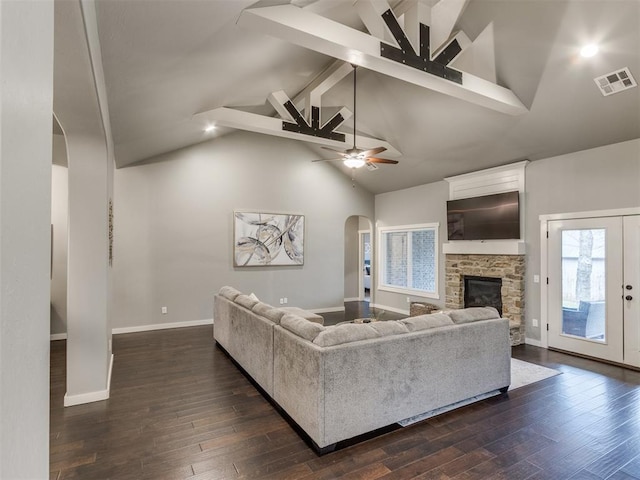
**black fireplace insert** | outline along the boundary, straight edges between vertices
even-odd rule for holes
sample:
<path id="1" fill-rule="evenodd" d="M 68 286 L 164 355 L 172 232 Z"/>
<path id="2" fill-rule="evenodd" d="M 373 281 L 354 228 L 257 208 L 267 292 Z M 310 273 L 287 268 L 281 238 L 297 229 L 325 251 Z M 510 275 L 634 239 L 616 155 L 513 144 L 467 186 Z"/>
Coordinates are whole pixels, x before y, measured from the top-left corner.
<path id="1" fill-rule="evenodd" d="M 464 307 L 481 307 L 488 306 L 495 307 L 502 317 L 502 296 L 501 292 L 502 282 L 501 278 L 473 276 L 468 276 L 464 275 Z"/>

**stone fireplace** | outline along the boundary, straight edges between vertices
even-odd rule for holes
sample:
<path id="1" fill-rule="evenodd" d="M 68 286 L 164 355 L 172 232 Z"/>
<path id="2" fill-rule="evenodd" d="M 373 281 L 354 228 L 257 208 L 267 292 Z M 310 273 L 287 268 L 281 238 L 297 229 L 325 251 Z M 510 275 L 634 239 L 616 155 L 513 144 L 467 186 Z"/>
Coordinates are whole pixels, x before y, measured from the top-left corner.
<path id="1" fill-rule="evenodd" d="M 524 255 L 466 254 L 446 254 L 446 308 L 456 309 L 465 307 L 465 277 L 485 277 L 484 284 L 479 285 L 481 293 L 476 293 L 473 300 L 475 304 L 492 302 L 491 298 L 489 284 L 500 282 L 500 299 L 502 306 L 502 316 L 510 320 L 511 344 L 518 345 L 524 342 L 524 281 L 525 259 Z M 469 283 L 467 279 L 467 288 Z"/>

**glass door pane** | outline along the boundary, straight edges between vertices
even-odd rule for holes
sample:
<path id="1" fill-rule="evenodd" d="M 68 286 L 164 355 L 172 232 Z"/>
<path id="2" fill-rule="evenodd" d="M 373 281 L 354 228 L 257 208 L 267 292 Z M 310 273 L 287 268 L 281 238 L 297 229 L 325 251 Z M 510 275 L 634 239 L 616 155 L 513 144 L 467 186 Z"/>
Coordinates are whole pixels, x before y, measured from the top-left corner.
<path id="1" fill-rule="evenodd" d="M 596 342 L 606 343 L 606 233 L 605 229 L 596 228 L 592 229 L 563 230 L 561 243 L 562 259 L 562 334 L 578 337 Z"/>
<path id="2" fill-rule="evenodd" d="M 548 221 L 548 276 L 547 280 L 548 304 L 548 343 L 549 347 L 621 363 L 623 359 L 623 323 L 621 291 L 623 272 L 622 217 L 597 217 Z"/>

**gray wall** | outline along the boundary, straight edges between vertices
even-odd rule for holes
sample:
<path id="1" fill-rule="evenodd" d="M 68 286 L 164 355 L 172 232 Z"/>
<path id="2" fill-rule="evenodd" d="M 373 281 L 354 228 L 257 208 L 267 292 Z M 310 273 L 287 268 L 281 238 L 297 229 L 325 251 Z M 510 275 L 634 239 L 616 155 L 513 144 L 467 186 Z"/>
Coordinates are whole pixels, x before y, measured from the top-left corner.
<path id="1" fill-rule="evenodd" d="M 344 236 L 346 219 L 353 215 L 363 215 L 373 218 L 373 195 L 357 187 L 353 188 L 350 179 L 328 163 L 311 163 L 317 156 L 304 143 L 244 132 L 238 132 L 162 156 L 147 164 L 115 170 L 114 310 L 112 327 L 118 328 L 211 319 L 213 295 L 224 285 L 232 285 L 245 292 L 253 292 L 264 301 L 275 305 L 281 297 L 288 297 L 288 305 L 316 309 L 342 307 L 344 295 Z M 233 231 L 232 215 L 234 210 L 251 210 L 305 214 L 305 260 L 303 266 L 234 268 L 232 253 Z M 166 315 L 161 314 L 162 305 L 169 309 Z"/>
<path id="2" fill-rule="evenodd" d="M 540 273 L 540 233 L 539 215 L 544 214 L 640 207 L 640 139 L 532 162 L 526 167 L 526 210 L 525 214 L 527 263 L 525 300 L 526 334 L 528 338 L 540 340 L 540 328 L 532 328 L 532 319 L 540 319 L 540 284 L 533 283 L 533 275 Z M 440 245 L 446 241 L 446 212 L 445 203 L 448 198 L 448 182 L 437 182 L 413 188 L 379 195 L 375 197 L 377 227 L 417 223 L 440 222 Z M 389 292 L 377 291 L 375 301 L 377 305 L 407 310 L 406 296 Z M 439 300 L 426 300 L 444 306 L 444 255 L 440 252 Z"/>
<path id="3" fill-rule="evenodd" d="M 50 273 L 50 231 L 53 71 L 53 2 L 14 2 L 0 1 L 0 106 L 0 249 L 0 479 L 49 479 L 49 321 Z"/>
<path id="4" fill-rule="evenodd" d="M 532 327 L 532 319 L 540 319 L 540 284 L 533 283 L 533 274 L 540 274 L 540 230 L 539 215 L 545 214 L 578 212 L 635 207 L 640 207 L 640 139 L 630 141 L 532 162 L 526 168 L 526 231 L 527 255 L 525 291 L 526 337 L 536 340 L 540 340 L 540 329 Z"/>
<path id="5" fill-rule="evenodd" d="M 446 202 L 448 198 L 448 182 L 441 181 L 408 189 L 377 195 L 375 199 L 376 218 L 375 223 L 376 229 L 382 227 L 429 223 L 438 223 L 440 248 L 439 257 L 439 277 L 438 281 L 439 299 L 430 299 L 412 296 L 410 300 L 425 301 L 443 306 L 445 302 L 444 293 L 444 255 L 441 250 L 442 241 L 446 239 Z M 374 267 L 374 274 L 375 304 L 383 308 L 388 307 L 394 309 L 408 312 L 409 306 L 406 300 L 406 295 L 385 291 L 377 290 L 377 273 Z M 378 231 L 376 230 L 374 240 L 374 252 L 377 254 L 378 244 Z M 377 255 L 375 255 L 375 260 L 377 266 Z"/>

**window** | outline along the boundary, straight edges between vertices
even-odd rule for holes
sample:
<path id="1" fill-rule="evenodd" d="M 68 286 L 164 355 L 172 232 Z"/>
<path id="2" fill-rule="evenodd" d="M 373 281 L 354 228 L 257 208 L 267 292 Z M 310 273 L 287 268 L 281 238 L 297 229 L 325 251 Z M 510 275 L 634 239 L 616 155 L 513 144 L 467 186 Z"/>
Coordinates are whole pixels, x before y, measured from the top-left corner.
<path id="1" fill-rule="evenodd" d="M 378 271 L 380 272 L 379 289 L 400 293 L 405 293 L 433 298 L 438 298 L 438 223 L 395 227 L 383 227 L 379 228 L 380 262 Z"/>

